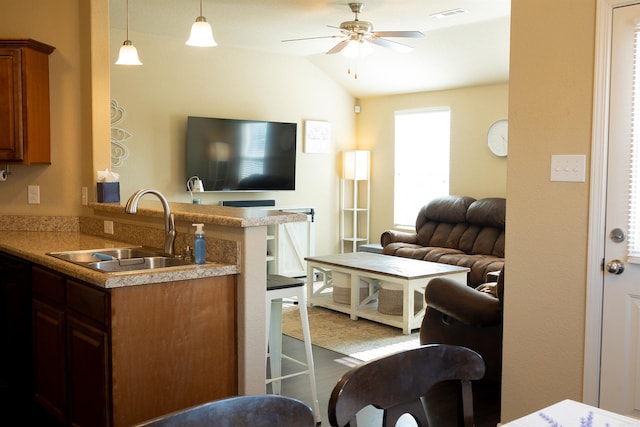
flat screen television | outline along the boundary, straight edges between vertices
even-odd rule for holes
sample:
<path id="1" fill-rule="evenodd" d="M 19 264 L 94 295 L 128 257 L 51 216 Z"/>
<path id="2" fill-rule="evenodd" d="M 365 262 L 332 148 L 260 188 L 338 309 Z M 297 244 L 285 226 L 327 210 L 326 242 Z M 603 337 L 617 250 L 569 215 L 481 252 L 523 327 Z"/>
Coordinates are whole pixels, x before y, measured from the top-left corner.
<path id="1" fill-rule="evenodd" d="M 203 181 L 204 191 L 270 191 L 295 190 L 297 124 L 265 121 L 198 117 L 189 116 L 187 123 L 186 164 L 187 179 L 196 175 Z"/>

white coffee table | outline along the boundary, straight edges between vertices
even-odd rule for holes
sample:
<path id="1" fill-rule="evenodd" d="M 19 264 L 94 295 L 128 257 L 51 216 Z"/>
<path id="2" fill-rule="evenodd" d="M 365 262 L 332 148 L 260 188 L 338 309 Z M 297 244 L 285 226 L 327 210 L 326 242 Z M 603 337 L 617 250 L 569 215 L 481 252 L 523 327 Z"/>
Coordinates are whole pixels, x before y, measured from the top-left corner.
<path id="1" fill-rule="evenodd" d="M 414 314 L 414 291 L 424 295 L 424 290 L 431 279 L 438 277 L 446 277 L 461 283 L 467 284 L 468 268 L 367 252 L 356 252 L 330 255 L 306 257 L 307 267 L 307 288 L 309 304 L 324 307 L 349 314 L 354 321 L 360 317 L 399 328 L 406 334 L 410 334 L 412 330 L 420 327 L 425 311 L 425 307 Z M 371 296 L 360 302 L 360 279 L 369 280 L 378 280 L 384 282 L 385 289 L 402 290 L 403 311 L 402 315 L 391 315 L 378 312 L 376 304 L 370 301 L 376 297 Z M 351 293 L 350 304 L 334 303 L 331 288 L 333 284 L 325 279 L 322 286 L 314 286 L 315 273 L 319 272 L 325 276 L 332 270 L 350 275 Z"/>

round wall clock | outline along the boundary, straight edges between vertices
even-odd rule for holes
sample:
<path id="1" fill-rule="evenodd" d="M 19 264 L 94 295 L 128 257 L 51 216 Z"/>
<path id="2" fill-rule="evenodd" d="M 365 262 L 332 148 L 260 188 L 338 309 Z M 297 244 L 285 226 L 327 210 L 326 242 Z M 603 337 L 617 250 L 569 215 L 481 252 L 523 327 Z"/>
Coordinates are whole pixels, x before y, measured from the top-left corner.
<path id="1" fill-rule="evenodd" d="M 498 120 L 491 125 L 487 134 L 487 143 L 488 147 L 493 154 L 500 157 L 506 157 L 508 150 L 508 120 Z"/>

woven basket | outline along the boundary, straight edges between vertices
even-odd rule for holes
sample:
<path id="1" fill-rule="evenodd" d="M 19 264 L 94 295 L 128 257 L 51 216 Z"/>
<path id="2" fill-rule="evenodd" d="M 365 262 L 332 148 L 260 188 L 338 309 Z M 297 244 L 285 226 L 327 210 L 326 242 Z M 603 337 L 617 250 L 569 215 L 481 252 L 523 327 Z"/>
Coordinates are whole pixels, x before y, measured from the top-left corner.
<path id="1" fill-rule="evenodd" d="M 392 290 L 381 287 L 378 296 L 378 312 L 390 315 L 403 315 L 403 291 L 399 290 Z M 424 305 L 423 296 L 420 292 L 414 291 L 414 314 L 421 310 Z"/>
<path id="2" fill-rule="evenodd" d="M 337 303 L 346 304 L 351 304 L 351 292 L 350 288 L 333 287 L 333 301 Z M 359 291 L 360 295 L 360 303 L 368 296 L 368 285 L 365 287 L 361 287 Z"/>
<path id="3" fill-rule="evenodd" d="M 342 304 L 351 304 L 351 277 L 348 273 L 332 272 L 333 284 L 333 301 Z M 360 280 L 359 287 L 360 285 L 359 294 L 359 301 L 361 302 L 369 296 L 369 285 L 365 280 Z"/>

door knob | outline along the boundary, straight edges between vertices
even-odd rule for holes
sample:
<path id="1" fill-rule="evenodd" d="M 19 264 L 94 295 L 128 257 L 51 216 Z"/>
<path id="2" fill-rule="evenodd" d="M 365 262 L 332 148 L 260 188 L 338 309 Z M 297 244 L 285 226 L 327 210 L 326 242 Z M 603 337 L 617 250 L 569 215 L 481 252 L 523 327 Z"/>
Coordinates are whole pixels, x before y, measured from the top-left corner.
<path id="1" fill-rule="evenodd" d="M 616 259 L 611 261 L 607 264 L 607 271 L 610 273 L 618 275 L 623 273 L 624 271 L 624 263 L 621 261 Z"/>

